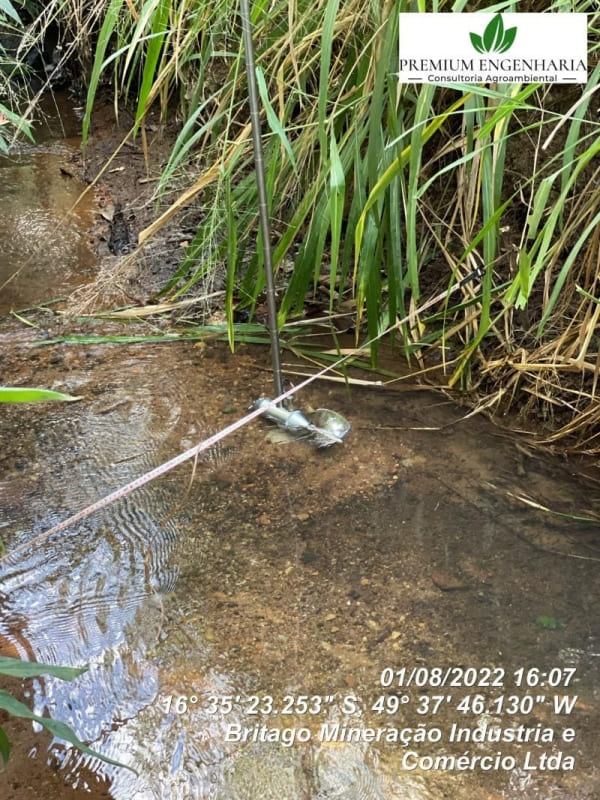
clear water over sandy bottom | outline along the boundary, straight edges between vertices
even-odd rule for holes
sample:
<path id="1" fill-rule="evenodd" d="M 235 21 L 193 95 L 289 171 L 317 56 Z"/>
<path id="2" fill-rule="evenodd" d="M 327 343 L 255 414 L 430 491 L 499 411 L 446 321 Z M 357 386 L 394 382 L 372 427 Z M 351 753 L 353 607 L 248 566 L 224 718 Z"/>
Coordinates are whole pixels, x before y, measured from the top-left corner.
<path id="1" fill-rule="evenodd" d="M 599 538 L 597 525 L 544 512 L 524 502 L 523 498 L 559 512 L 584 514 L 598 509 L 598 484 L 570 471 L 569 464 L 538 455 L 478 417 L 461 421 L 461 411 L 434 394 L 344 387 L 322 383 L 303 390 L 297 404 L 305 410 L 325 406 L 344 414 L 354 426 L 343 445 L 318 452 L 305 443 L 273 444 L 268 423 L 254 421 L 196 464 L 182 467 L 29 552 L 24 560 L 5 559 L 0 571 L 2 653 L 70 665 L 90 664 L 90 671 L 71 684 L 49 679 L 35 683 L 30 703 L 69 723 L 95 749 L 136 767 L 138 776 L 55 746 L 50 760 L 69 785 L 84 780 L 98 791 L 89 771 L 110 782 L 111 797 L 144 800 L 159 798 L 346 798 L 594 798 L 600 794 L 598 715 L 600 643 L 597 619 Z M 254 398 L 270 392 L 267 352 L 240 347 L 234 356 L 222 345 L 48 346 L 32 350 L 22 341 L 21 383 L 57 387 L 85 398 L 71 405 L 2 409 L 2 537 L 8 550 L 243 415 Z M 35 750 L 34 759 L 48 760 L 45 743 Z"/>

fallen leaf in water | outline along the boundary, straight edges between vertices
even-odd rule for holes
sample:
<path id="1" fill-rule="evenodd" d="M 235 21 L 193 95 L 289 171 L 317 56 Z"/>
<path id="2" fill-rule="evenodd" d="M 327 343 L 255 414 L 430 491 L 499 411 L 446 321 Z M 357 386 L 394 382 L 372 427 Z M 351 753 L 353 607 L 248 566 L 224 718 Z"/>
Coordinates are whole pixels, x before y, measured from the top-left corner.
<path id="1" fill-rule="evenodd" d="M 102 210 L 101 209 L 100 216 L 108 222 L 112 222 L 114 218 L 115 212 L 115 207 L 112 202 L 108 202 Z"/>

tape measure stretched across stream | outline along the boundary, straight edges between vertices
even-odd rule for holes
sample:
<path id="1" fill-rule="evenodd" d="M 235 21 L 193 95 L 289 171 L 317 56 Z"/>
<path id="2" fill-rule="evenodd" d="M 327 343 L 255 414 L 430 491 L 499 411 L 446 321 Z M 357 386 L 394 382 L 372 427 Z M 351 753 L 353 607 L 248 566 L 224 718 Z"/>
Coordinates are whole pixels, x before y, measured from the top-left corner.
<path id="1" fill-rule="evenodd" d="M 250 422 L 273 409 L 311 383 L 356 357 L 352 352 L 341 357 L 335 362 L 325 367 L 299 384 L 284 392 L 272 400 L 265 401 L 244 416 L 198 444 L 116 490 L 61 522 L 18 546 L 0 557 L 0 564 L 9 562 L 24 551 L 40 545 L 50 537 L 83 520 L 94 513 L 104 508 L 201 453 Z M 362 348 L 367 347 L 414 318 L 434 304 L 448 297 L 458 289 L 475 280 L 480 280 L 483 275 L 483 268 L 479 267 L 447 290 L 437 295 L 365 343 Z"/>

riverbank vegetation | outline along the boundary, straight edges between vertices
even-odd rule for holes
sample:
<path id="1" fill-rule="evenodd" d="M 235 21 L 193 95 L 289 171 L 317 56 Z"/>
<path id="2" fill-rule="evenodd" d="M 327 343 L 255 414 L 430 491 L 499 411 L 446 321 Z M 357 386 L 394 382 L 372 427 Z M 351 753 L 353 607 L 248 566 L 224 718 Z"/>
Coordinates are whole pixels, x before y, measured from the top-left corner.
<path id="1" fill-rule="evenodd" d="M 478 6 L 462 0 L 451 2 L 336 0 L 284 2 L 254 2 L 252 12 L 261 99 L 269 209 L 274 226 L 274 261 L 280 292 L 280 324 L 305 316 L 308 303 L 322 315 L 351 312 L 358 339 L 372 339 L 413 312 L 394 332 L 398 354 L 408 360 L 411 374 L 447 390 L 461 390 L 473 405 L 496 414 L 517 413 L 543 427 L 545 443 L 579 451 L 598 452 L 600 308 L 599 263 L 600 241 L 598 46 L 599 15 L 594 2 L 555 0 L 542 8 L 549 13 L 589 12 L 589 80 L 582 86 L 514 84 L 446 88 L 398 83 L 398 12 L 405 11 L 469 12 Z M 27 18 L 26 33 L 42 45 L 48 75 L 75 74 L 85 87 L 84 145 L 89 136 L 94 106 L 103 91 L 134 108 L 132 135 L 145 148 L 147 113 L 159 109 L 162 120 L 178 120 L 177 135 L 156 186 L 157 219 L 140 234 L 141 248 L 191 202 L 199 206 L 198 224 L 179 266 L 163 288 L 163 299 L 175 301 L 199 290 L 209 277 L 220 282 L 230 339 L 236 339 L 235 319 L 242 310 L 252 316 L 264 293 L 263 252 L 255 244 L 258 208 L 250 133 L 245 64 L 237 3 L 232 0 L 77 0 L 12 5 Z M 447 301 L 422 313 L 417 309 L 429 298 L 448 289 L 477 268 L 484 268 L 481 284 L 467 283 Z M 536 3 L 499 2 L 485 11 L 539 11 Z M 378 340 L 370 346 L 376 364 Z"/>

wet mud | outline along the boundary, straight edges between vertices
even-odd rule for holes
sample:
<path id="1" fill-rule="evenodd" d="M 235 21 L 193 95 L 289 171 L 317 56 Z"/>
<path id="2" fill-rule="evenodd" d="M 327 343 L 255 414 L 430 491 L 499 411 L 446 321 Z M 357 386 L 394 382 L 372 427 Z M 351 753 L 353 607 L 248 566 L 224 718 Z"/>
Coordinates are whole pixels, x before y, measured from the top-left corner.
<path id="1" fill-rule="evenodd" d="M 91 747 L 136 769 L 116 768 L 23 727 L 6 727 L 18 745 L 2 778 L 7 798 L 75 796 L 183 800 L 382 798 L 483 800 L 533 798 L 588 800 L 600 796 L 599 746 L 600 634 L 597 619 L 600 554 L 598 469 L 592 464 L 567 462 L 531 450 L 524 442 L 432 393 L 314 382 L 297 397 L 298 408 L 334 408 L 353 424 L 344 444 L 319 451 L 303 441 L 278 444 L 267 421 L 255 420 L 196 461 L 165 475 L 97 514 L 11 558 L 11 552 L 69 515 L 245 415 L 253 400 L 272 391 L 267 350 L 240 345 L 233 355 L 222 343 L 69 346 L 43 343 L 66 323 L 39 309 L 24 315 L 36 328 L 8 315 L 0 321 L 5 382 L 51 387 L 83 398 L 69 405 L 1 407 L 0 536 L 7 551 L 0 563 L 0 653 L 90 669 L 74 682 L 41 679 L 16 688 L 37 712 L 62 719 Z"/>

